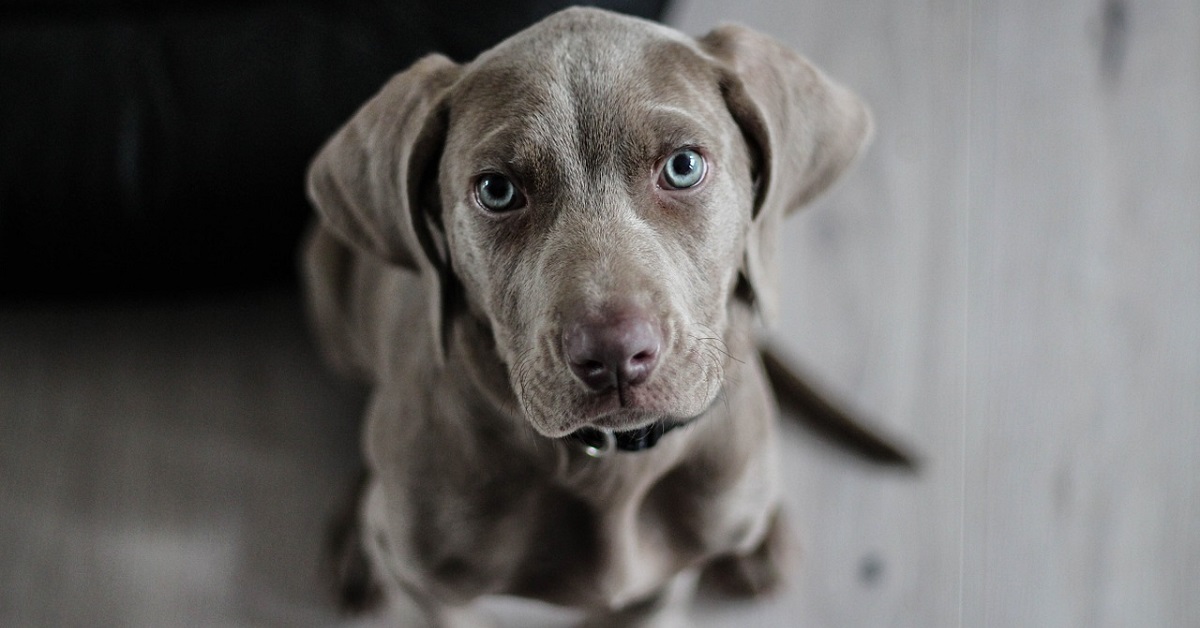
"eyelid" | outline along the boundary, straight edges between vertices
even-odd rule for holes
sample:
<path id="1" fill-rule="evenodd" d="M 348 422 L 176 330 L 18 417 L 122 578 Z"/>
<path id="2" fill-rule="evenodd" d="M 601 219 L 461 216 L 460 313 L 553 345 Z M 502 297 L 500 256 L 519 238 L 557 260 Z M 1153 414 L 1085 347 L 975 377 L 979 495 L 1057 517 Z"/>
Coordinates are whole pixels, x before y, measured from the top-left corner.
<path id="1" fill-rule="evenodd" d="M 682 151 L 691 150 L 699 154 L 707 163 L 711 164 L 712 160 L 710 154 L 706 148 L 699 143 L 687 142 L 674 144 L 659 151 L 659 155 L 655 161 L 654 168 L 657 171 L 661 170 L 669 158 Z"/>

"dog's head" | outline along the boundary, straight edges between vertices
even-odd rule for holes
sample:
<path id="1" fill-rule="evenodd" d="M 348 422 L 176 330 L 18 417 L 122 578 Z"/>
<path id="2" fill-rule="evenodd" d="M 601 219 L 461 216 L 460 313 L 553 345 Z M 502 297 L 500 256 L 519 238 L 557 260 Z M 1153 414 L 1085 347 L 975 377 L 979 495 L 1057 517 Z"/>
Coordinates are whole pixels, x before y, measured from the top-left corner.
<path id="1" fill-rule="evenodd" d="M 309 193 L 328 227 L 354 245 L 422 274 L 436 340 L 442 348 L 450 316 L 473 316 L 489 327 L 518 403 L 533 427 L 545 436 L 559 437 L 586 425 L 622 431 L 662 419 L 682 420 L 702 412 L 722 390 L 732 304 L 752 303 L 768 316 L 774 305 L 774 274 L 771 262 L 777 222 L 829 186 L 856 157 L 870 133 L 870 117 L 860 101 L 790 50 L 751 30 L 726 26 L 694 40 L 657 24 L 596 10 L 572 9 L 552 16 L 462 66 L 432 55 L 392 79 L 320 152 L 309 171 Z"/>

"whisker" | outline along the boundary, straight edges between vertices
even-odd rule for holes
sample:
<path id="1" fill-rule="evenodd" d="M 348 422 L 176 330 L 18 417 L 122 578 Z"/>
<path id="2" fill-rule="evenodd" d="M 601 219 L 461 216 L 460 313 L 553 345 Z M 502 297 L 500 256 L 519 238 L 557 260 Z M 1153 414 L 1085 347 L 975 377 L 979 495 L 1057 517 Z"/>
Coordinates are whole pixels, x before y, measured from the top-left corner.
<path id="1" fill-rule="evenodd" d="M 717 334 L 711 327 L 701 324 L 696 325 L 710 335 L 704 337 L 690 336 L 696 340 L 711 345 L 715 343 L 718 349 L 730 359 L 744 365 L 744 361 L 728 352 L 728 343 Z"/>

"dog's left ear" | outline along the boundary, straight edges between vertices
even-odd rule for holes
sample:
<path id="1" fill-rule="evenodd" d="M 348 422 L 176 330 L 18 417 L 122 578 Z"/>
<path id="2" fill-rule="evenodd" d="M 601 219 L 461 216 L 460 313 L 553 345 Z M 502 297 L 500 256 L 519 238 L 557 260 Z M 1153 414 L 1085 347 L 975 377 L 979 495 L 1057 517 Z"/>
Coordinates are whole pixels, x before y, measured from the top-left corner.
<path id="1" fill-rule="evenodd" d="M 462 69 L 444 56 L 434 54 L 421 59 L 405 71 L 396 75 L 327 142 L 311 163 L 307 178 L 308 194 L 327 228 L 346 242 L 389 263 L 417 272 L 422 278 L 430 310 L 436 360 L 442 360 L 446 346 L 447 311 L 453 279 L 446 254 L 435 178 L 446 131 L 445 96 Z"/>
<path id="2" fill-rule="evenodd" d="M 748 141 L 755 164 L 757 186 L 753 218 L 748 236 L 742 270 L 760 314 L 768 321 L 775 316 L 777 305 L 774 257 L 777 233 L 781 220 L 825 191 L 854 162 L 871 137 L 873 126 L 868 108 L 856 95 L 828 78 L 804 58 L 768 36 L 738 25 L 721 26 L 699 39 L 700 47 L 713 57 L 721 77 L 721 87 L 728 107 Z"/>

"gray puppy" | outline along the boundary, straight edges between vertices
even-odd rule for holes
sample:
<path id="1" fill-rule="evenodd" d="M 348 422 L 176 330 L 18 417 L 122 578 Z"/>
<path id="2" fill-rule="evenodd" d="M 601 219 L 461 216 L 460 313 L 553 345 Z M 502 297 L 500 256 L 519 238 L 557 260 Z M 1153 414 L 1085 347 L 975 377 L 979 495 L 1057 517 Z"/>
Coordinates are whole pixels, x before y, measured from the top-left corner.
<path id="1" fill-rule="evenodd" d="M 373 385 L 363 441 L 368 472 L 349 549 L 365 551 L 369 571 L 408 626 L 477 625 L 470 602 L 490 593 L 523 596 L 581 609 L 593 626 L 677 626 L 699 573 L 756 594 L 769 588 L 778 576 L 780 531 L 775 404 L 753 341 L 756 315 L 770 316 L 775 300 L 773 253 L 778 222 L 828 187 L 853 161 L 870 136 L 871 120 L 861 101 L 766 35 L 730 25 L 696 40 L 657 24 L 596 10 L 572 9 L 551 16 L 462 66 L 434 54 L 395 77 L 331 139 L 311 164 L 308 190 L 321 218 L 308 243 L 306 269 L 310 303 L 322 347 L 335 363 Z"/>

